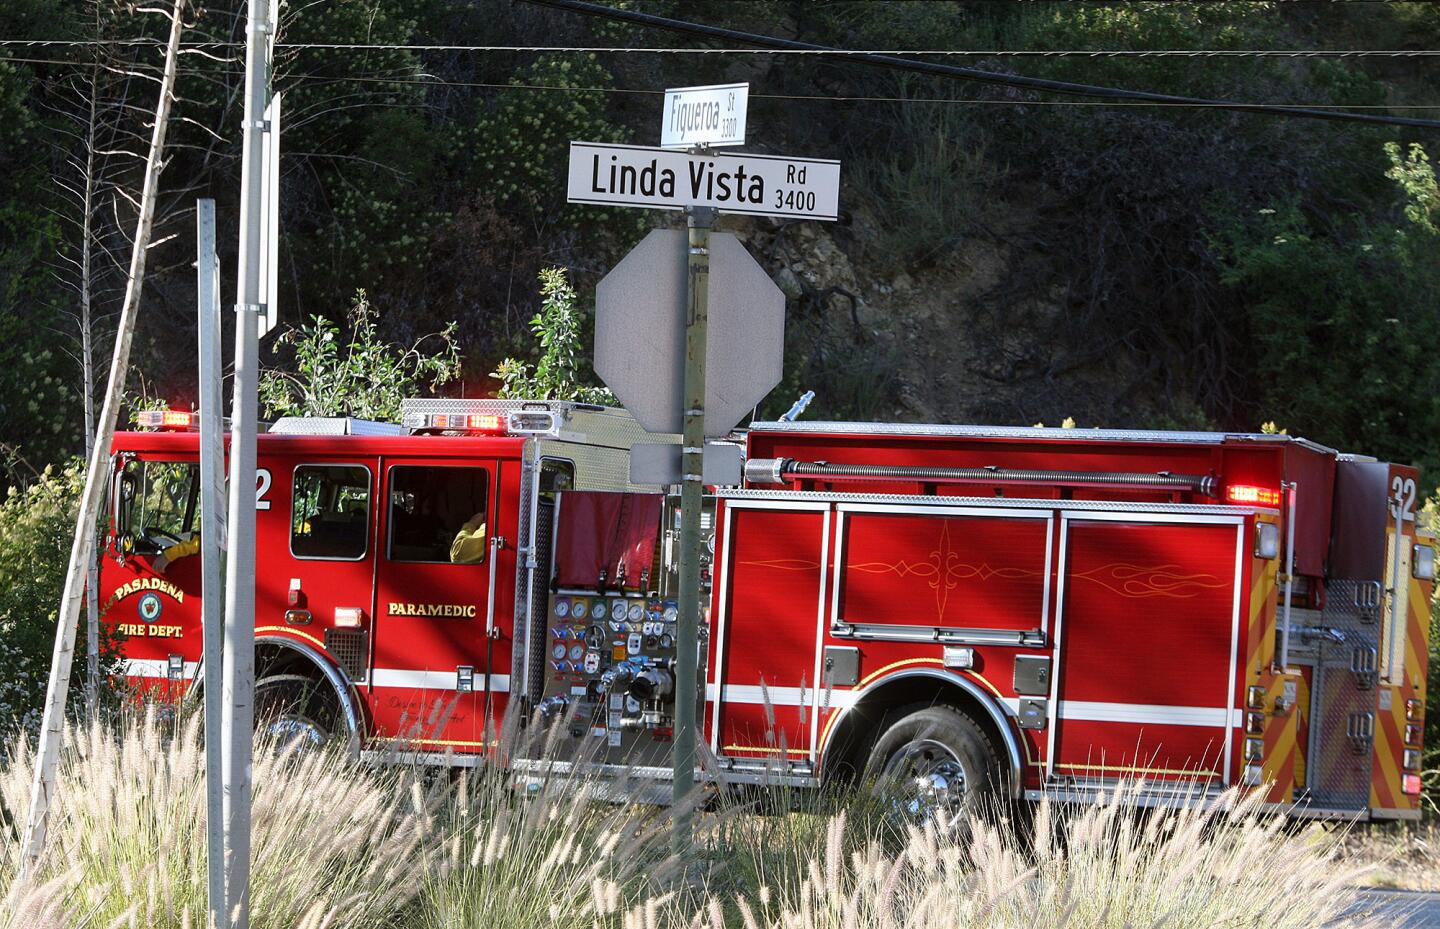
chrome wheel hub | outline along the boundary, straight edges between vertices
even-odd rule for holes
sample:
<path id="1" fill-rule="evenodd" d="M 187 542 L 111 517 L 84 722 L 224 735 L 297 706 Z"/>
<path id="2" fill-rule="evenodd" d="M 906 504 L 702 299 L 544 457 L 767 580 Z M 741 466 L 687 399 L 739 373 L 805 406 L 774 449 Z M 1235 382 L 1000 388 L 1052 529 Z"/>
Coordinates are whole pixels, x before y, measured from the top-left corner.
<path id="1" fill-rule="evenodd" d="M 259 728 L 264 736 L 273 740 L 277 752 L 281 753 L 309 751 L 321 747 L 326 740 L 326 733 L 318 724 L 304 717 L 295 715 L 285 715 L 269 721 Z"/>
<path id="2" fill-rule="evenodd" d="M 965 770 L 958 757 L 947 745 L 931 739 L 921 739 L 906 744 L 887 761 L 881 776 L 881 784 L 892 793 L 894 810 L 910 818 L 927 819 L 942 811 L 952 816 L 963 808 L 968 782 Z"/>

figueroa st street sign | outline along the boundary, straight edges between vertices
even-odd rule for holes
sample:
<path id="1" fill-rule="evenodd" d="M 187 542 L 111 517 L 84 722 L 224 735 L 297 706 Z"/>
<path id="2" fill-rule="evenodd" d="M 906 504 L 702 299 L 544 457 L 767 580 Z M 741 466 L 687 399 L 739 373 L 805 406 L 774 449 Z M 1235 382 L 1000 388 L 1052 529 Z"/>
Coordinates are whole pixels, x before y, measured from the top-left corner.
<path id="1" fill-rule="evenodd" d="M 837 219 L 840 161 L 751 154 L 693 153 L 638 146 L 572 142 L 570 148 L 567 199 L 573 202 L 680 210 L 690 206 L 709 207 L 732 213 L 832 220 Z"/>

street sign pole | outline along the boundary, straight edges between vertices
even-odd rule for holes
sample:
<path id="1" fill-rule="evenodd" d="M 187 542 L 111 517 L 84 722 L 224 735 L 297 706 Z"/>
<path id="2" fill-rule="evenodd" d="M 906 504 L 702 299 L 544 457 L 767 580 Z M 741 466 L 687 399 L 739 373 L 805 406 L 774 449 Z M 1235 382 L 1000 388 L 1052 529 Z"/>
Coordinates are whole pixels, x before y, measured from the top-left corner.
<path id="1" fill-rule="evenodd" d="M 682 457 L 680 596 L 676 651 L 676 721 L 674 733 L 672 805 L 677 812 L 672 843 L 677 854 L 687 853 L 691 846 L 691 812 L 688 798 L 693 789 L 696 754 L 695 716 L 697 688 L 698 636 L 700 621 L 700 569 L 705 433 L 706 364 L 708 325 L 709 241 L 716 210 L 708 207 L 692 207 L 687 210 L 688 237 L 683 430 Z"/>
<path id="2" fill-rule="evenodd" d="M 253 735 L 257 448 L 259 337 L 262 314 L 272 319 L 274 308 L 262 303 L 265 129 L 272 129 L 264 121 L 268 103 L 268 55 L 273 24 L 269 0 L 249 0 L 240 209 L 239 268 L 237 278 L 236 326 L 225 603 L 222 737 L 226 865 L 225 920 L 220 929 L 249 929 L 252 744 Z"/>
<path id="3" fill-rule="evenodd" d="M 832 220 L 838 216 L 839 161 L 716 152 L 711 147 L 744 144 L 748 85 L 734 84 L 667 90 L 660 149 L 571 141 L 567 183 L 567 201 L 685 211 L 688 229 L 683 239 L 677 230 L 653 230 L 597 285 L 595 370 L 645 431 L 682 436 L 677 474 L 672 444 L 636 447 L 631 463 L 632 483 L 681 484 L 678 594 L 672 758 L 673 850 L 682 857 L 692 850 L 692 813 L 697 755 L 697 708 L 703 704 L 699 685 L 702 528 L 708 435 L 724 436 L 781 380 L 785 296 L 733 234 L 711 232 L 719 212 Z M 712 454 L 711 483 L 739 483 L 738 467 L 728 479 L 724 454 Z M 715 296 L 716 338 L 712 354 L 709 336 L 712 262 L 722 283 Z"/>
<path id="4" fill-rule="evenodd" d="M 200 199 L 197 204 L 197 289 L 199 308 L 199 362 L 201 521 L 203 689 L 206 761 L 207 893 L 209 929 L 218 929 L 226 925 L 222 787 L 221 781 L 222 643 L 224 619 L 222 544 L 224 495 L 224 464 L 221 353 L 221 316 L 214 199 Z"/>

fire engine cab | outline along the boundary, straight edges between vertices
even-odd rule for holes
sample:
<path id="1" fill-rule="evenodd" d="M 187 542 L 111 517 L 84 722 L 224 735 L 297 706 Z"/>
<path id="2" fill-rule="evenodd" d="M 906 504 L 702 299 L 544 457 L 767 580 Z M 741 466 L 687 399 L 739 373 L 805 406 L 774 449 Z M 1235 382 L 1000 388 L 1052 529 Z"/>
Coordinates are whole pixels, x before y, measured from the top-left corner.
<path id="1" fill-rule="evenodd" d="M 813 787 L 856 771 L 885 776 L 930 800 L 957 801 L 989 789 L 1020 798 L 1094 799 L 1120 780 L 1140 781 L 1147 803 L 1200 803 L 1237 784 L 1298 816 L 1417 819 L 1434 543 L 1416 521 L 1417 471 L 1283 435 L 758 421 L 731 439 L 744 448 L 744 481 L 712 490 L 698 692 L 675 693 L 678 494 L 630 483 L 630 447 L 648 437 L 624 411 L 557 401 L 425 400 L 406 403 L 401 425 L 342 419 L 282 419 L 259 437 L 257 493 L 257 717 L 312 739 L 341 735 L 371 754 L 399 753 L 439 764 L 475 763 L 500 720 L 553 727 L 552 748 L 624 770 L 666 779 L 676 700 L 694 699 L 702 728 L 704 778 Z M 100 586 L 103 618 L 123 639 L 124 673 L 147 689 L 194 691 L 202 653 L 198 557 L 198 437 L 187 414 L 165 413 L 115 440 L 111 517 Z"/>

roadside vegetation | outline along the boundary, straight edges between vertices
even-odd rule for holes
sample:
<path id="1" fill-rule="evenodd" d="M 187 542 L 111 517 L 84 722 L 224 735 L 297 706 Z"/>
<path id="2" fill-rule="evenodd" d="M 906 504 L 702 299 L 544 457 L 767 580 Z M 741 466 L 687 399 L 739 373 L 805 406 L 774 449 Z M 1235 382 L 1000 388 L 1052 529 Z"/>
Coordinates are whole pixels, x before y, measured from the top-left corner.
<path id="1" fill-rule="evenodd" d="M 865 794 L 805 798 L 788 814 L 728 796 L 696 816 L 698 853 L 682 867 L 670 855 L 668 810 L 602 800 L 604 784 L 588 776 L 538 771 L 518 790 L 515 777 L 496 766 L 477 767 L 454 781 L 402 767 L 372 768 L 349 762 L 337 752 L 296 753 L 270 742 L 256 755 L 252 924 L 259 929 L 377 929 L 381 927 L 551 929 L 703 927 L 707 929 L 1110 929 L 1182 926 L 1296 928 L 1368 925 L 1361 918 L 1345 919 L 1359 874 L 1340 860 L 1337 835 L 1292 830 L 1231 795 L 1214 811 L 1136 811 L 1125 787 L 1103 805 L 1082 809 L 1038 808 L 1031 828 L 1018 830 L 994 815 L 959 821 L 898 822 L 887 805 Z M 204 925 L 204 754 L 194 722 L 153 710 L 142 719 L 73 729 L 65 751 L 50 844 L 40 872 L 23 884 L 16 883 L 17 830 L 26 802 L 32 756 L 21 746 L 0 773 L 0 928 L 108 926 L 178 929 Z M 498 749 L 502 756 L 519 750 L 512 737 Z"/>

